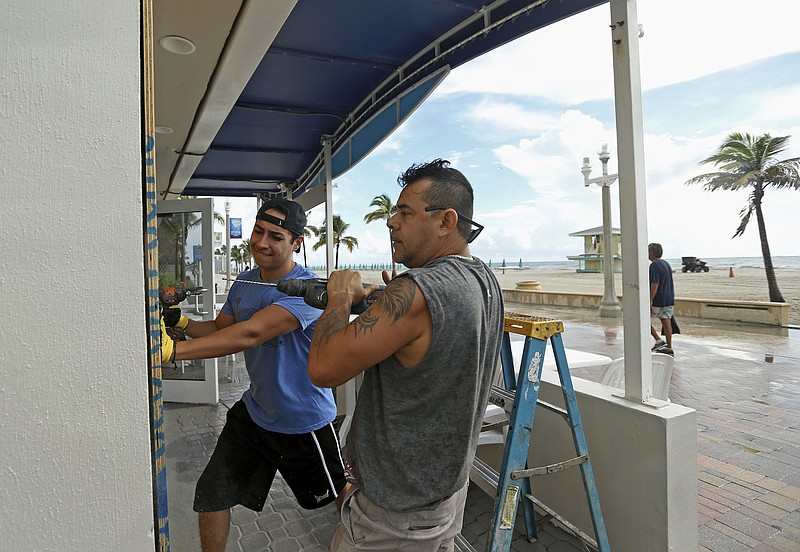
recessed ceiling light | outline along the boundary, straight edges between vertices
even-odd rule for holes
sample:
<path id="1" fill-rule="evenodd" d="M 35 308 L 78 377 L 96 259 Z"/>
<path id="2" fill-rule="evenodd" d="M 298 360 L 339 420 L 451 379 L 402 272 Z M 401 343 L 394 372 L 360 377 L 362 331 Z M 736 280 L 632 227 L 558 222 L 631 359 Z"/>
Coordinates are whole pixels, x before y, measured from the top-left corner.
<path id="1" fill-rule="evenodd" d="M 167 35 L 158 40 L 161 47 L 172 53 L 184 55 L 193 53 L 197 48 L 194 43 L 188 39 L 177 35 Z"/>
<path id="2" fill-rule="evenodd" d="M 169 134 L 173 133 L 173 129 L 170 127 L 162 125 L 156 125 L 155 128 L 155 132 L 158 134 Z"/>

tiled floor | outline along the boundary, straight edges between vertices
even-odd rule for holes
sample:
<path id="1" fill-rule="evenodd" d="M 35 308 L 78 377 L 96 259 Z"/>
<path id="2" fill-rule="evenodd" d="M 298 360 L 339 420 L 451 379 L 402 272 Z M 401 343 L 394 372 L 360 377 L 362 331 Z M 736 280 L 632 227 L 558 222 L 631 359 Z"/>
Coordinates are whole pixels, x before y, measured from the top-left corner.
<path id="1" fill-rule="evenodd" d="M 675 337 L 676 362 L 669 394 L 672 401 L 698 410 L 699 552 L 776 551 L 800 551 L 800 330 L 777 329 L 681 319 L 682 335 Z M 222 426 L 226 409 L 240 397 L 246 385 L 228 383 L 231 366 L 221 362 L 221 403 L 215 406 L 167 404 L 165 409 L 168 468 L 169 515 L 172 552 L 199 551 L 195 515 L 190 511 L 194 484 L 210 455 Z M 235 507 L 228 551 L 258 551 L 326 550 L 338 519 L 333 505 L 311 513 L 299 508 L 281 480 L 276 482 L 265 510 L 259 514 Z M 559 318 L 565 321 L 564 346 L 618 358 L 623 352 L 623 332 L 621 319 L 600 319 L 592 309 L 527 310 L 522 305 L 506 305 L 509 310 Z M 491 501 L 480 490 L 470 489 L 463 534 L 481 551 L 491 519 Z M 585 550 L 578 540 L 548 525 L 536 543 L 529 543 L 518 533 L 511 550 L 539 552 L 571 552 Z M 597 381 L 600 374 L 587 370 L 573 370 L 573 376 Z M 765 362 L 765 352 L 775 355 L 772 363 Z"/>
<path id="2" fill-rule="evenodd" d="M 233 365 L 220 361 L 220 405 L 181 405 L 168 402 L 165 407 L 168 473 L 168 487 L 171 552 L 184 552 L 200 550 L 195 515 L 191 510 L 195 482 L 207 463 L 223 425 L 227 409 L 235 403 L 246 388 L 246 383 L 230 383 L 228 375 Z M 258 552 L 326 551 L 338 523 L 338 515 L 333 505 L 314 511 L 304 510 L 298 506 L 289 489 L 278 474 L 263 511 L 256 513 L 239 506 L 232 509 L 232 524 L 227 547 L 228 552 Z M 491 520 L 493 501 L 478 488 L 470 488 L 465 513 L 463 534 L 477 550 L 483 550 Z M 545 524 L 540 530 L 538 543 L 530 544 L 519 529 L 524 523 L 520 517 L 512 550 L 538 552 L 585 552 L 579 540 L 549 524 Z"/>

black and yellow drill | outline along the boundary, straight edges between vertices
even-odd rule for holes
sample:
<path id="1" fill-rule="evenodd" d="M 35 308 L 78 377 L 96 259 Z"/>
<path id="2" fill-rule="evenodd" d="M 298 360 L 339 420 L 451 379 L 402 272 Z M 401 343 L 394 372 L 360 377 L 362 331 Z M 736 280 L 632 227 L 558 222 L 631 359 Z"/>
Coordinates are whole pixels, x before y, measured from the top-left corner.
<path id="1" fill-rule="evenodd" d="M 159 297 L 161 304 L 161 313 L 167 330 L 167 334 L 175 341 L 183 341 L 186 339 L 185 330 L 186 325 L 181 323 L 182 313 L 179 304 L 190 296 L 196 296 L 207 290 L 206 288 L 198 287 L 191 288 L 173 287 L 159 289 Z"/>

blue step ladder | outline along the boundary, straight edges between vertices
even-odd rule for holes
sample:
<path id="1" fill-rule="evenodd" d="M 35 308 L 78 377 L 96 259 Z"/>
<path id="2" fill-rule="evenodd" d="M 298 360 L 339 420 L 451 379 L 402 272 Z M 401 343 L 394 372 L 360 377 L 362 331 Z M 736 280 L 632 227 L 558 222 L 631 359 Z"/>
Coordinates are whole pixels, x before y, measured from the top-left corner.
<path id="1" fill-rule="evenodd" d="M 493 386 L 489 401 L 510 413 L 501 469 L 499 473 L 476 456 L 471 473 L 471 480 L 495 499 L 492 527 L 487 539 L 486 550 L 492 552 L 506 552 L 510 550 L 519 503 L 522 502 L 528 540 L 532 542 L 538 539 L 535 506 L 546 513 L 544 520 L 554 518 L 588 544 L 600 552 L 611 552 L 608 540 L 580 416 L 561 336 L 564 326 L 562 321 L 506 312 L 501 351 L 501 361 L 505 388 Z M 530 477 L 559 472 L 574 466 L 580 467 L 595 535 L 595 540 L 534 497 L 531 490 Z M 535 413 L 537 405 L 561 415 L 571 428 L 577 457 L 546 466 L 528 469 L 527 462 Z M 548 338 L 552 344 L 566 409 L 538 400 L 542 368 Z M 526 336 L 518 378 L 515 374 L 510 337 L 510 333 Z M 462 535 L 457 536 L 454 549 L 464 552 L 475 551 Z M 483 431 L 498 428 L 496 423 L 483 426 Z"/>

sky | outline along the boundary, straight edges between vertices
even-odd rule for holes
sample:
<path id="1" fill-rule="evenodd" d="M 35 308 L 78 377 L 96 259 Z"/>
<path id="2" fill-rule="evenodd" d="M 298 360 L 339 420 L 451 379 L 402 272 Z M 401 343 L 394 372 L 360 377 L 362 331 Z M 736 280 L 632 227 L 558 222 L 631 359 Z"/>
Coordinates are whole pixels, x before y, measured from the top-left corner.
<path id="1" fill-rule="evenodd" d="M 340 250 L 340 264 L 388 263 L 391 255 L 387 229 L 382 221 L 363 223 L 373 198 L 385 192 L 395 201 L 401 190 L 395 178 L 411 164 L 444 157 L 470 180 L 475 192 L 474 219 L 486 227 L 469 249 L 486 262 L 559 261 L 583 252 L 583 240 L 568 234 L 602 225 L 601 187 L 585 187 L 580 169 L 583 157 L 589 157 L 594 178 L 602 173 L 597 153 L 605 142 L 611 151 L 608 172 L 617 173 L 609 5 L 603 5 L 528 35 L 453 70 L 443 83 L 411 117 L 361 163 L 334 181 L 334 212 L 350 225 L 346 234 L 357 238 L 359 246 L 352 252 Z M 687 187 L 684 183 L 691 177 L 715 170 L 698 162 L 712 154 L 732 131 L 792 137 L 782 158 L 800 157 L 800 41 L 795 27 L 800 8 L 795 0 L 638 0 L 638 19 L 645 34 L 639 40 L 644 128 L 648 240 L 663 243 L 666 258 L 762 256 L 754 216 L 743 236 L 733 239 L 748 192 L 704 192 L 700 186 Z M 800 255 L 798 214 L 800 210 L 800 190 L 767 190 L 762 204 L 772 256 Z M 231 217 L 242 217 L 244 237 L 249 237 L 256 209 L 255 199 L 231 198 Z M 313 252 L 314 237 L 307 239 L 308 265 L 324 265 L 324 247 Z M 611 186 L 612 225 L 619 228 L 619 191 L 617 183 Z M 309 223 L 320 227 L 324 219 L 324 205 L 309 214 Z M 215 198 L 215 210 L 224 214 L 224 198 Z"/>

